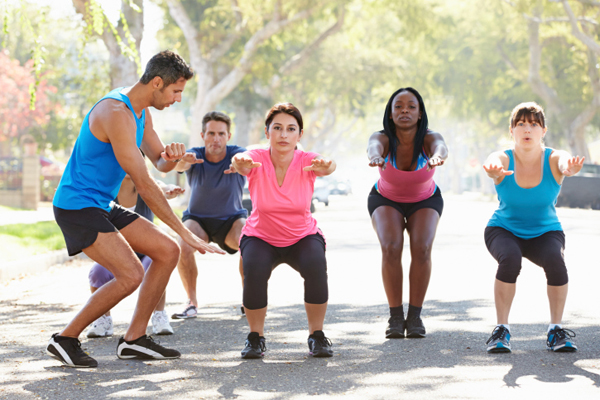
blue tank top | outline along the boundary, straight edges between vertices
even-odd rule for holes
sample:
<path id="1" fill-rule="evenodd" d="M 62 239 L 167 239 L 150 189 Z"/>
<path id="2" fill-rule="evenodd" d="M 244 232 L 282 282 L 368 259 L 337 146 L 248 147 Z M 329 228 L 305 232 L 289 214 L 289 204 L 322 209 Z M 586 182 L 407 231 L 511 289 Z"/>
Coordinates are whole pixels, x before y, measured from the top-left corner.
<path id="1" fill-rule="evenodd" d="M 53 200 L 53 205 L 59 208 L 70 210 L 77 210 L 89 207 L 95 207 L 110 211 L 112 207 L 112 202 L 117 196 L 122 181 L 125 176 L 125 172 L 118 162 L 114 154 L 111 143 L 106 143 L 99 140 L 91 133 L 89 126 L 89 117 L 92 111 L 99 102 L 108 99 L 118 100 L 126 104 L 134 116 L 136 123 L 136 143 L 139 148 L 142 142 L 145 123 L 145 110 L 142 111 L 141 119 L 137 117 L 128 97 L 120 92 L 124 88 L 118 88 L 113 90 L 96 103 L 88 113 L 83 121 L 79 135 L 74 146 L 73 151 L 61 179 Z"/>
<path id="2" fill-rule="evenodd" d="M 502 227 L 520 238 L 529 239 L 534 238 L 550 231 L 563 231 L 557 216 L 555 206 L 561 187 L 555 180 L 550 167 L 549 158 L 554 149 L 546 148 L 544 154 L 542 177 L 540 184 L 532 188 L 525 189 L 519 186 L 516 182 L 514 174 L 505 177 L 500 184 L 496 185 L 496 189 L 500 203 L 498 208 L 488 222 L 488 226 Z M 512 149 L 504 151 L 510 159 L 508 170 L 514 171 L 514 157 Z"/>
<path id="3" fill-rule="evenodd" d="M 243 152 L 247 150 L 241 147 L 228 145 L 225 158 L 216 164 L 206 160 L 205 147 L 195 147 L 186 151 L 195 153 L 197 158 L 205 159 L 203 163 L 194 164 L 186 171 L 188 184 L 190 185 L 191 193 L 188 209 L 184 211 L 183 216 L 190 215 L 201 218 L 227 219 L 235 215 L 242 215 L 247 216 L 247 212 L 242 205 L 242 196 L 246 178 L 238 174 L 224 174 L 225 170 L 230 169 L 231 159 L 235 154 Z"/>

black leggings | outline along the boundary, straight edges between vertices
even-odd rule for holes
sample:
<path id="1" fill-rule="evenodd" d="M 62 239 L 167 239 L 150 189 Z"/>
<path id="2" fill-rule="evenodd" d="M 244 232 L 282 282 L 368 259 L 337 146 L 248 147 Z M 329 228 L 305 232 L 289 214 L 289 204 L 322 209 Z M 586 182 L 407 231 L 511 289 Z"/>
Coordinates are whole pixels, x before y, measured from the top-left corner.
<path id="1" fill-rule="evenodd" d="M 523 256 L 544 269 L 548 286 L 562 286 L 568 283 L 567 269 L 564 260 L 565 236 L 562 231 L 551 231 L 531 239 L 524 239 L 516 236 L 509 231 L 499 227 L 493 227 L 487 226 L 484 235 L 486 245 L 490 253 L 499 262 L 496 279 L 506 283 L 515 283 L 520 272 L 522 259 Z"/>
<path id="2" fill-rule="evenodd" d="M 328 300 L 328 286 L 327 267 L 325 255 L 325 240 L 320 234 L 313 234 L 305 237 L 298 242 L 288 247 L 275 247 L 263 240 L 256 237 L 243 236 L 240 242 L 240 249 L 242 257 L 244 277 L 243 300 L 244 307 L 250 310 L 260 309 L 267 306 L 268 281 L 274 268 L 283 263 L 289 264 L 292 268 L 299 272 L 305 281 L 304 286 L 305 290 L 304 301 L 310 304 L 325 304 Z"/>

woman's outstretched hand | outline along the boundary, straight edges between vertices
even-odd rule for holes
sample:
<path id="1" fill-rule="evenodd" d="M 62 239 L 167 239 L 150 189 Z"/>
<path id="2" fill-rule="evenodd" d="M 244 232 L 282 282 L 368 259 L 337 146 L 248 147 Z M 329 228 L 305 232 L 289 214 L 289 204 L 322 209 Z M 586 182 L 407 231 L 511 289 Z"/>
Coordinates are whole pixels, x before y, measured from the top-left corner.
<path id="1" fill-rule="evenodd" d="M 585 157 L 581 157 L 577 156 L 576 157 L 572 157 L 568 160 L 567 164 L 566 169 L 559 171 L 565 176 L 572 176 L 578 173 L 582 168 Z"/>
<path id="2" fill-rule="evenodd" d="M 384 170 L 386 166 L 385 159 L 381 156 L 375 156 L 377 157 L 373 157 L 369 162 L 369 166 L 372 167 L 379 167 L 383 170 Z"/>
<path id="3" fill-rule="evenodd" d="M 444 164 L 445 160 L 438 156 L 432 156 L 429 160 L 427 165 L 427 169 L 430 170 L 438 166 L 440 166 Z"/>
<path id="4" fill-rule="evenodd" d="M 304 171 L 316 171 L 314 172 L 324 171 L 322 172 L 329 170 L 333 161 L 320 158 L 316 158 L 312 160 L 311 165 L 303 168 Z"/>
<path id="5" fill-rule="evenodd" d="M 492 178 L 496 179 L 505 176 L 511 175 L 515 172 L 513 171 L 508 171 L 503 169 L 505 168 L 501 165 L 498 165 L 490 164 L 486 166 L 484 163 L 483 167 L 486 172 L 490 178 Z"/>

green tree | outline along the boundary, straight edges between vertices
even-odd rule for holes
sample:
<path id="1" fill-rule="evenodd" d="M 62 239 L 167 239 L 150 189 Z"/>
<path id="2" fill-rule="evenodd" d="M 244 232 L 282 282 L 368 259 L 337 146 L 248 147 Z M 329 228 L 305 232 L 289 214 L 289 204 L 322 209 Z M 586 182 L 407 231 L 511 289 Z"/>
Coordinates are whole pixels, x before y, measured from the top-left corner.
<path id="1" fill-rule="evenodd" d="M 284 31 L 303 23 L 317 26 L 334 25 L 344 15 L 339 8 L 344 6 L 345 0 L 325 0 L 318 2 L 305 0 L 296 1 L 273 0 L 268 2 L 253 0 L 242 1 L 234 0 L 165 0 L 169 15 L 182 32 L 169 32 L 174 43 L 181 43 L 181 52 L 188 53 L 190 62 L 196 73 L 195 98 L 192 108 L 192 117 L 190 147 L 200 144 L 201 119 L 204 114 L 213 109 L 239 85 L 249 73 L 266 74 L 257 69 L 257 54 L 269 40 L 278 41 L 280 45 L 284 45 L 279 36 Z M 307 46 L 322 39 L 322 33 L 318 33 L 307 42 Z M 327 27 L 323 27 L 319 32 L 327 32 Z"/>

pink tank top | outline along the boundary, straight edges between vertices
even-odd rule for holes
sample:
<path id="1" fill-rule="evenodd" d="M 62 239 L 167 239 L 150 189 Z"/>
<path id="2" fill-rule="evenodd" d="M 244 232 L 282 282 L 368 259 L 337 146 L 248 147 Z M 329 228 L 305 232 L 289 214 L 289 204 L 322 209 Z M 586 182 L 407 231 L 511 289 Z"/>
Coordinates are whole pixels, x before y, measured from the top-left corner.
<path id="1" fill-rule="evenodd" d="M 253 209 L 242 231 L 242 235 L 257 237 L 276 247 L 286 247 L 294 244 L 306 236 L 317 233 L 318 229 L 317 224 L 310 211 L 316 176 L 313 171 L 304 171 L 303 167 L 310 166 L 313 159 L 319 155 L 317 153 L 295 150 L 293 159 L 286 173 L 282 186 L 278 185 L 274 166 L 271 160 L 269 149 L 255 149 L 247 152 L 255 162 L 260 162 L 262 166 L 251 170 L 247 176 Z"/>
<path id="2" fill-rule="evenodd" d="M 401 203 L 415 203 L 426 199 L 433 195 L 436 189 L 436 185 L 433 178 L 436 169 L 428 170 L 426 160 L 421 154 L 417 163 L 417 169 L 414 171 L 404 171 L 397 169 L 393 162 L 387 156 L 385 170 L 379 168 L 380 178 L 377 183 L 377 189 L 381 195 L 393 201 Z"/>

